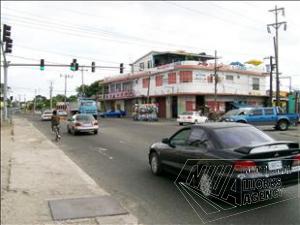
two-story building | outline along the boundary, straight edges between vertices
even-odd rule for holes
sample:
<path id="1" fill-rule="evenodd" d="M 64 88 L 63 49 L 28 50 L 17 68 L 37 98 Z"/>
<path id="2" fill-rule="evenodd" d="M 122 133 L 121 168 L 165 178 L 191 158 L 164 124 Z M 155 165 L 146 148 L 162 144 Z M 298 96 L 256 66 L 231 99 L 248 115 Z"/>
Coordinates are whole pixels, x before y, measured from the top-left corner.
<path id="1" fill-rule="evenodd" d="M 218 111 L 226 111 L 232 108 L 233 103 L 242 102 L 251 105 L 263 105 L 267 99 L 265 82 L 267 75 L 261 71 L 252 71 L 242 68 L 234 66 L 219 64 L 217 66 L 217 72 L 218 76 L 216 102 L 215 99 L 215 84 L 214 73 L 215 67 L 214 63 L 208 63 L 215 58 L 204 53 L 196 54 L 182 52 L 156 52 L 152 51 L 131 64 L 132 68 L 131 73 L 107 78 L 103 81 L 106 92 L 100 97 L 104 100 L 106 110 L 113 109 L 120 109 L 125 110 L 130 116 L 134 104 L 150 102 L 158 104 L 159 110 L 159 117 L 164 118 L 176 118 L 177 115 L 185 111 L 197 110 L 204 106 L 208 106 L 210 109 Z"/>

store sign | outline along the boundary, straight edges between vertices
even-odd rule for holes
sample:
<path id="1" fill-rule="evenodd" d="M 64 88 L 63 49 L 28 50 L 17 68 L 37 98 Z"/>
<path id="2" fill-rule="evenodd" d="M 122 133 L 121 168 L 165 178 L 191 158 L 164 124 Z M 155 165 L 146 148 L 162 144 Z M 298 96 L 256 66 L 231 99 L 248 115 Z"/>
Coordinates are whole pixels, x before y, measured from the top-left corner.
<path id="1" fill-rule="evenodd" d="M 203 81 L 206 80 L 206 75 L 204 73 L 198 72 L 193 73 L 195 74 L 195 78 L 194 76 L 195 80 L 199 80 Z"/>

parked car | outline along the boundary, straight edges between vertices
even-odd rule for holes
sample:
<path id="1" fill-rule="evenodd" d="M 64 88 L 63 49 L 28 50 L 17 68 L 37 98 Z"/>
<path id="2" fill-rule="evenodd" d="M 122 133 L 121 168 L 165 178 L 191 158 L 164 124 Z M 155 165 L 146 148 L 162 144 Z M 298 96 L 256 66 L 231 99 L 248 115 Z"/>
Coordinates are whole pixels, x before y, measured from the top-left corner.
<path id="1" fill-rule="evenodd" d="M 169 138 L 165 138 L 160 142 L 151 145 L 148 154 L 148 158 L 151 170 L 154 175 L 160 175 L 164 170 L 186 178 L 191 176 L 191 172 L 197 182 L 199 182 L 200 191 L 211 190 L 216 180 L 223 179 L 229 174 L 219 173 L 209 173 L 208 169 L 202 170 L 203 166 L 222 165 L 230 166 L 233 170 L 232 175 L 228 176 L 231 182 L 240 182 L 245 178 L 258 179 L 268 177 L 279 177 L 284 185 L 298 183 L 298 174 L 300 171 L 300 154 L 299 143 L 286 141 L 276 141 L 271 137 L 262 131 L 249 124 L 235 123 L 216 122 L 212 123 L 205 123 L 182 128 Z M 196 165 L 200 168 L 196 170 L 190 170 Z M 205 175 L 205 179 L 201 178 Z"/>
<path id="2" fill-rule="evenodd" d="M 183 125 L 185 123 L 202 123 L 207 122 L 208 118 L 206 116 L 202 116 L 199 111 L 187 111 L 189 112 L 184 112 L 178 116 L 177 121 L 178 123 L 179 121 L 179 125 Z"/>
<path id="3" fill-rule="evenodd" d="M 98 122 L 93 116 L 92 114 L 77 114 L 68 119 L 67 127 L 68 133 L 71 133 L 75 135 L 78 133 L 87 132 L 92 132 L 97 135 L 99 127 Z"/>
<path id="4" fill-rule="evenodd" d="M 100 114 L 101 117 L 118 117 L 118 118 L 126 116 L 126 112 L 121 110 L 114 110 L 116 111 L 110 110 L 112 111 L 108 111 Z"/>
<path id="5" fill-rule="evenodd" d="M 60 116 L 67 116 L 68 114 L 66 111 L 62 110 L 57 110 L 57 115 Z"/>
<path id="6" fill-rule="evenodd" d="M 288 114 L 284 113 L 282 109 L 279 107 L 256 107 L 254 108 L 245 108 L 243 109 L 230 111 L 223 115 L 223 117 L 219 120 L 222 121 L 229 122 L 233 122 L 248 123 L 257 126 L 263 126 L 270 125 L 274 126 L 275 129 L 282 130 L 286 130 L 292 125 L 297 125 L 299 119 L 299 115 L 297 114 Z"/>
<path id="7" fill-rule="evenodd" d="M 51 120 L 53 113 L 51 110 L 45 110 L 41 115 L 41 120 L 46 121 L 47 120 Z"/>

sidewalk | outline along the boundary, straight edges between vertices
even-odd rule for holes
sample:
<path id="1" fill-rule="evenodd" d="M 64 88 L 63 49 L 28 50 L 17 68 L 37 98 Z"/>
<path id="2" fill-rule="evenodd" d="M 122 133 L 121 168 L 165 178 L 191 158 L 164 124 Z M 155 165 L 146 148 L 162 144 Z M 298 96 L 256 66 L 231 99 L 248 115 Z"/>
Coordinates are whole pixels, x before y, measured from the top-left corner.
<path id="1" fill-rule="evenodd" d="M 137 220 L 133 215 L 129 214 L 113 216 L 106 216 L 87 218 L 53 221 L 48 200 L 89 197 L 108 196 L 109 194 L 102 189 L 82 170 L 69 158 L 63 152 L 57 145 L 46 137 L 40 132 L 27 120 L 20 117 L 16 117 L 13 122 L 13 127 L 6 126 L 1 128 L 1 224 L 103 224 L 137 224 Z"/>

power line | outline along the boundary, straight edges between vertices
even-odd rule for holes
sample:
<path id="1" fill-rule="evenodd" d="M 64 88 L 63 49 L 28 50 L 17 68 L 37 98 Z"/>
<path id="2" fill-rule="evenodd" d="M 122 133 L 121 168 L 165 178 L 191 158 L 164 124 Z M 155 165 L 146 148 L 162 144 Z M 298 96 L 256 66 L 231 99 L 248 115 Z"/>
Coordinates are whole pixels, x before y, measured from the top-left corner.
<path id="1" fill-rule="evenodd" d="M 102 30 L 101 32 L 107 32 L 101 35 L 106 35 L 115 36 L 118 38 L 128 39 L 132 39 L 136 41 L 143 42 L 147 42 L 152 43 L 148 46 L 157 46 L 160 45 L 177 47 L 181 47 L 196 50 L 194 49 L 199 47 L 176 44 L 173 44 L 168 42 L 164 42 L 149 40 L 138 37 L 131 36 L 119 34 L 120 33 L 114 33 Z M 55 27 L 51 30 L 51 29 L 48 28 L 48 24 L 47 23 L 47 28 L 43 26 L 45 25 L 43 24 L 35 24 L 31 22 L 33 21 L 25 21 L 27 22 L 22 21 L 21 24 L 24 26 L 31 27 L 33 27 L 29 25 L 32 24 L 34 29 L 36 25 L 37 26 L 42 29 L 49 30 L 49 31 L 54 31 L 53 29 L 58 29 L 61 34 L 61 29 L 63 29 L 63 33 L 69 34 L 70 35 L 74 35 L 74 33 L 70 33 L 66 32 L 65 26 L 63 26 L 64 28 L 59 27 Z M 120 41 L 120 40 L 111 39 L 103 38 L 103 40 L 117 42 L 125 44 L 129 44 L 142 45 L 136 43 Z M 94 31 L 92 31 L 93 35 L 85 35 L 82 37 L 95 38 L 95 35 L 98 36 L 97 39 L 100 37 L 96 34 L 98 33 Z M 68 30 L 76 33 L 76 35 L 82 36 L 82 31 L 78 31 L 73 29 L 66 29 Z M 253 54 L 227 51 L 236 54 L 250 55 L 253 56 Z M 203 48 L 200 50 L 205 50 L 210 51 L 207 49 L 203 49 Z M 156 45 L 153 45 L 153 43 L 156 43 Z"/>
<path id="2" fill-rule="evenodd" d="M 204 16 L 212 17 L 213 18 L 219 20 L 224 23 L 229 23 L 227 24 L 235 25 L 240 27 L 240 29 L 245 29 L 247 26 L 250 29 L 258 31 L 263 31 L 255 27 L 243 24 L 240 24 L 233 21 L 227 20 L 227 19 L 216 16 L 213 16 L 207 13 L 206 12 L 191 8 L 184 6 L 181 5 L 173 2 L 163 2 L 165 3 L 173 5 L 179 8 L 180 8 L 196 13 L 201 15 Z"/>

